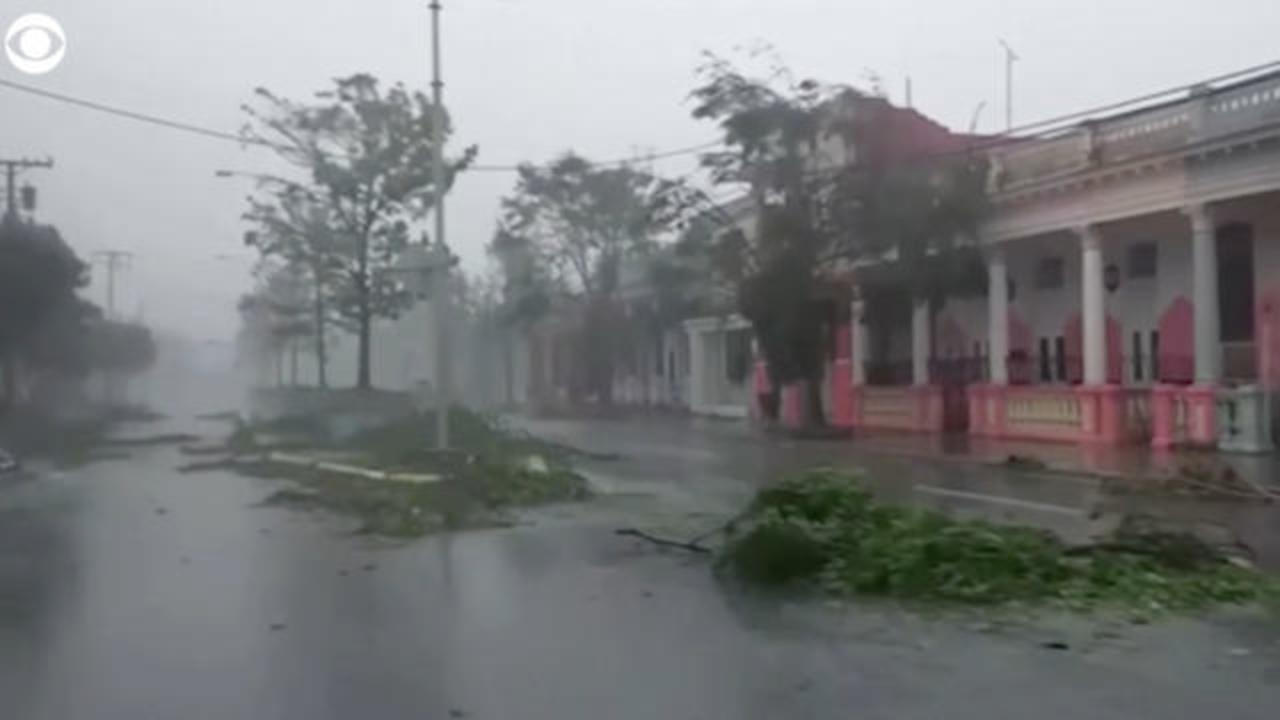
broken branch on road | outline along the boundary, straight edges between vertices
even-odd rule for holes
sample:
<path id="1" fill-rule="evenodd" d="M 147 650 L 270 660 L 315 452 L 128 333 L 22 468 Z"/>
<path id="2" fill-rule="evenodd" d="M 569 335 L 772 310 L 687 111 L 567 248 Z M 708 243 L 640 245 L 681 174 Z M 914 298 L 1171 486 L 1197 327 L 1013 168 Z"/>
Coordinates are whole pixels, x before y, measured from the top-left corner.
<path id="1" fill-rule="evenodd" d="M 680 549 L 701 554 L 712 554 L 712 549 L 692 541 L 682 541 L 659 537 L 633 527 L 621 528 L 615 530 L 615 535 L 633 537 L 644 540 L 659 546 Z"/>

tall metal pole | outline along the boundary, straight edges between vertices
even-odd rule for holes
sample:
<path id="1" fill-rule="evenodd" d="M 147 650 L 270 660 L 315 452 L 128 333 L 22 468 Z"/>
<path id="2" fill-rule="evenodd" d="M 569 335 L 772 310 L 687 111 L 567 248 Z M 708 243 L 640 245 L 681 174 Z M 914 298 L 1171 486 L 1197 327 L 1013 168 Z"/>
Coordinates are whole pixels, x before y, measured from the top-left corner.
<path id="1" fill-rule="evenodd" d="M 445 137 L 440 37 L 441 0 L 431 0 L 432 66 L 432 109 L 433 191 L 435 195 L 435 242 L 444 264 L 434 269 L 433 293 L 435 342 L 436 409 L 436 436 L 438 449 L 444 450 L 449 447 L 449 411 L 451 404 L 448 341 L 449 302 L 450 298 L 448 253 L 445 241 L 445 175 L 443 146 Z"/>
<path id="2" fill-rule="evenodd" d="M 1011 132 L 1013 128 L 1013 65 L 1015 61 L 1019 59 L 1012 49 L 1002 38 L 998 41 L 1005 51 L 1005 92 L 1006 128 L 1007 132 Z"/>
<path id="3" fill-rule="evenodd" d="M 94 259 L 103 261 L 106 269 L 106 309 L 105 316 L 107 320 L 112 320 L 116 317 L 115 308 L 115 280 L 117 270 L 125 266 L 132 256 L 131 252 L 119 250 L 107 250 L 94 253 Z M 103 373 L 103 386 L 105 399 L 108 404 L 116 404 L 118 395 L 118 378 L 114 371 L 108 370 Z"/>

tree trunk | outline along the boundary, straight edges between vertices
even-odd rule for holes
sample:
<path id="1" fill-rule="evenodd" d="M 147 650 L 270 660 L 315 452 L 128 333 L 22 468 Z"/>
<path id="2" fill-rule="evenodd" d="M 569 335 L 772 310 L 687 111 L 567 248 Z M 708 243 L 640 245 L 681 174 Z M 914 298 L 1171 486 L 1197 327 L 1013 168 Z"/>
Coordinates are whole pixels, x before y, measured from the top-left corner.
<path id="1" fill-rule="evenodd" d="M 327 353 L 325 332 L 326 328 L 324 299 L 322 285 L 317 277 L 316 282 L 314 302 L 314 315 L 315 351 L 317 367 L 317 385 L 321 388 L 327 388 Z"/>
<path id="2" fill-rule="evenodd" d="M 357 377 L 356 388 L 361 389 L 368 389 L 372 388 L 370 367 L 371 355 L 371 320 L 367 293 L 362 293 L 359 304 L 358 331 L 358 340 Z"/>
<path id="3" fill-rule="evenodd" d="M 371 343 L 370 280 L 368 268 L 369 262 L 369 232 L 372 221 L 367 221 L 360 236 L 357 249 L 358 257 L 357 281 L 358 305 L 358 350 L 356 387 L 363 390 L 372 388 L 370 367 Z"/>
<path id="4" fill-rule="evenodd" d="M 514 371 L 513 360 L 514 344 L 511 338 L 511 330 L 500 330 L 501 336 L 504 380 L 503 407 L 512 407 L 515 401 L 514 384 Z"/>
<path id="5" fill-rule="evenodd" d="M 823 379 L 820 373 L 817 378 L 811 378 L 805 383 L 808 395 L 806 424 L 811 427 L 820 428 L 826 426 L 822 392 Z"/>
<path id="6" fill-rule="evenodd" d="M 295 339 L 290 341 L 290 385 L 297 388 L 298 382 L 298 341 Z"/>

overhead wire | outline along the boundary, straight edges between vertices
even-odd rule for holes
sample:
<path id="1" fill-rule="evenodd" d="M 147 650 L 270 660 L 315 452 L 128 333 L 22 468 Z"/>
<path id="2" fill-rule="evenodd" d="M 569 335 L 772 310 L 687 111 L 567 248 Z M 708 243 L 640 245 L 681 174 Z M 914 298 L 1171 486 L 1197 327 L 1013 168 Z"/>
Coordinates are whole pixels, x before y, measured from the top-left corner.
<path id="1" fill-rule="evenodd" d="M 190 133 L 218 140 L 234 142 L 241 145 L 250 145 L 278 149 L 287 147 L 264 139 L 249 137 L 170 118 L 76 97 L 1 78 L 0 86 L 9 89 L 130 120 Z M 593 165 L 601 166 L 624 165 L 694 154 L 721 144 L 719 139 L 685 147 L 601 161 L 592 161 Z M 539 165 L 535 163 L 519 163 L 515 164 L 477 164 L 466 167 L 465 172 L 514 172 L 523 167 Z"/>
<path id="2" fill-rule="evenodd" d="M 1018 126 L 1000 134 L 989 136 L 959 152 L 971 152 L 1029 139 L 1061 130 L 1068 124 L 1101 114 L 1135 107 L 1145 103 L 1166 99 L 1191 87 L 1217 84 L 1251 76 L 1256 76 L 1280 69 L 1280 59 L 1222 74 L 1188 85 L 1183 85 Z M 107 104 L 0 78 L 0 87 L 126 119 L 238 144 L 279 149 L 287 147 L 264 139 L 245 136 L 158 115 Z M 695 154 L 724 144 L 719 139 L 694 145 L 596 162 L 597 166 L 625 165 Z M 523 167 L 536 167 L 544 165 L 537 163 L 482 164 L 469 165 L 465 172 L 514 172 Z M 951 150 L 935 154 L 939 156 L 953 155 L 959 151 Z M 1039 131 L 1029 136 L 1030 131 Z"/>

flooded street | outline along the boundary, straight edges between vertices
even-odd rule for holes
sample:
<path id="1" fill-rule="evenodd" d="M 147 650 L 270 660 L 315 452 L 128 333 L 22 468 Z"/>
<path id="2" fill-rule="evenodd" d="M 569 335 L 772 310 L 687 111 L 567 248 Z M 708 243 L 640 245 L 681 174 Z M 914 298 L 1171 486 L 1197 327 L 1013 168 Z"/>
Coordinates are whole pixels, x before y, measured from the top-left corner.
<path id="1" fill-rule="evenodd" d="M 667 432 L 628 432 L 625 424 L 599 423 L 597 436 L 577 434 L 578 445 L 623 453 L 622 459 L 588 463 L 605 493 L 587 505 L 545 509 L 513 529 L 458 533 L 402 544 L 357 537 L 336 519 L 256 506 L 274 485 L 223 473 L 176 474 L 179 455 L 170 448 L 140 450 L 130 459 L 0 485 L 0 690 L 9 718 L 127 720 L 139 718 L 779 718 L 916 717 L 1271 718 L 1280 702 L 1280 632 L 1256 615 L 1227 615 L 1213 621 L 1172 620 L 1147 626 L 1059 618 L 993 625 L 980 618 L 930 618 L 876 605 L 837 608 L 817 601 L 783 601 L 745 596 L 718 583 L 704 559 L 655 549 L 612 534 L 623 523 L 678 530 L 713 524 L 774 470 L 814 460 L 809 451 L 770 450 L 730 425 L 671 426 Z"/>

